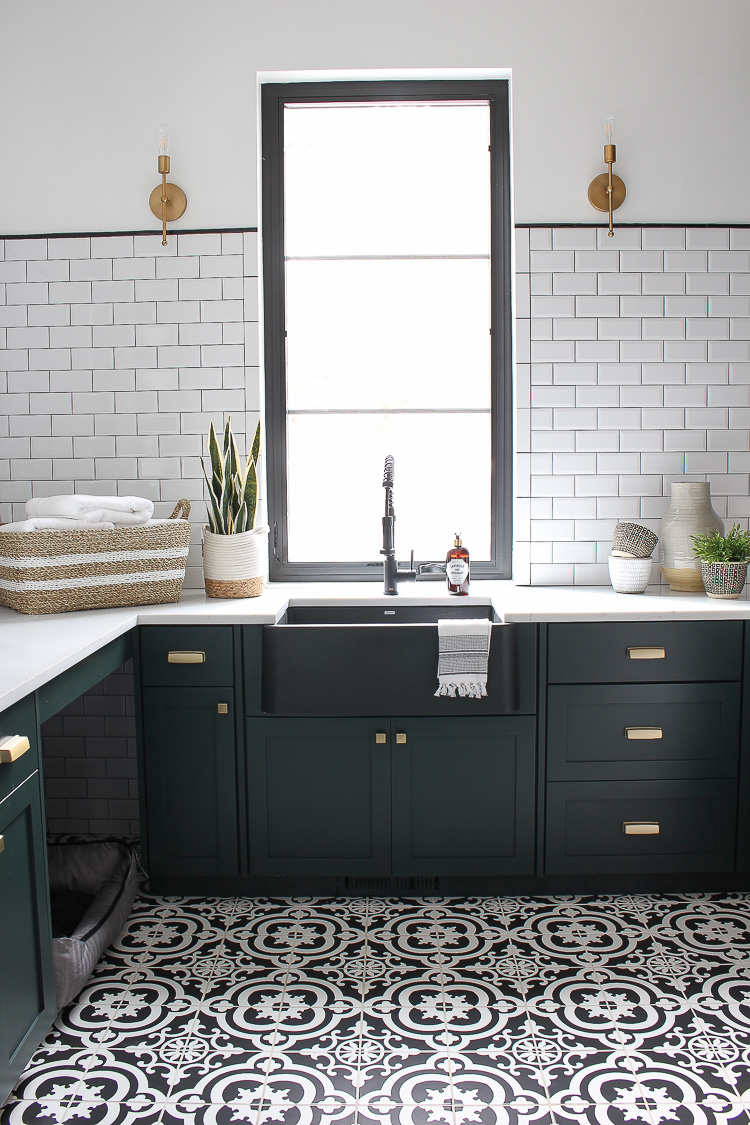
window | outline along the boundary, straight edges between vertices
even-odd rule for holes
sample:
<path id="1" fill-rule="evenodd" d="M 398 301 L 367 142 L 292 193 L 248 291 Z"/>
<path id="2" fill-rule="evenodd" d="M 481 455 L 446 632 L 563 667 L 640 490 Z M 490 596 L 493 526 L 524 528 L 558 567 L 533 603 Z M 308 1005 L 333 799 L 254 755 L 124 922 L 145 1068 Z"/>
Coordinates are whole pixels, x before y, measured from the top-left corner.
<path id="1" fill-rule="evenodd" d="M 506 81 L 269 83 L 262 87 L 262 213 L 269 522 L 272 529 L 272 579 L 381 578 L 375 563 L 382 545 L 383 465 L 386 454 L 395 457 L 396 552 L 405 560 L 413 547 L 417 561 L 442 560 L 457 530 L 471 552 L 473 577 L 511 577 L 511 359 L 508 93 Z"/>

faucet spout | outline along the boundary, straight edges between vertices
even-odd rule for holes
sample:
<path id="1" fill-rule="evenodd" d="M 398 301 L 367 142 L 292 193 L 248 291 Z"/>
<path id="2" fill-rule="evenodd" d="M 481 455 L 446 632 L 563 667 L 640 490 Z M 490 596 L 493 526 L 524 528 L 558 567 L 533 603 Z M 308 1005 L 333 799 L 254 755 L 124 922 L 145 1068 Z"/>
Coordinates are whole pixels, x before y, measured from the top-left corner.
<path id="1" fill-rule="evenodd" d="M 385 458 L 383 481 L 383 486 L 385 490 L 385 512 L 382 520 L 383 538 L 383 547 L 380 553 L 384 555 L 384 593 L 390 595 L 397 595 L 397 576 L 398 565 L 395 557 L 394 538 L 394 529 L 395 515 L 393 505 L 394 460 L 390 455 Z"/>

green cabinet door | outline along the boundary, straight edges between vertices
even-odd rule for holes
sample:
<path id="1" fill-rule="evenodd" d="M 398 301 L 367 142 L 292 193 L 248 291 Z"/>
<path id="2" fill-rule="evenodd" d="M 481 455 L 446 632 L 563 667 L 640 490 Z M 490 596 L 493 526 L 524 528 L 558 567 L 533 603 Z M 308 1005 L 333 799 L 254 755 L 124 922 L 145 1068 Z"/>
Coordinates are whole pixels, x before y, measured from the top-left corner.
<path id="1" fill-rule="evenodd" d="M 261 718 L 247 721 L 247 800 L 249 831 L 249 866 L 251 875 L 387 875 L 390 870 L 390 782 L 388 721 L 375 719 Z"/>
<path id="2" fill-rule="evenodd" d="M 55 995 L 45 853 L 46 846 L 42 817 L 39 773 L 35 771 L 0 804 L 0 981 L 0 1105 L 5 1100 L 29 1059 L 50 1027 L 55 1014 Z"/>
<path id="3" fill-rule="evenodd" d="M 393 872 L 397 875 L 473 875 L 532 874 L 534 869 L 535 800 L 535 718 L 479 718 L 391 719 L 392 766 Z"/>
<path id="4" fill-rule="evenodd" d="M 233 691 L 231 687 L 144 687 L 143 692 L 143 785 L 147 846 L 147 868 L 153 879 L 175 876 L 232 876 L 238 874 L 238 803 Z"/>

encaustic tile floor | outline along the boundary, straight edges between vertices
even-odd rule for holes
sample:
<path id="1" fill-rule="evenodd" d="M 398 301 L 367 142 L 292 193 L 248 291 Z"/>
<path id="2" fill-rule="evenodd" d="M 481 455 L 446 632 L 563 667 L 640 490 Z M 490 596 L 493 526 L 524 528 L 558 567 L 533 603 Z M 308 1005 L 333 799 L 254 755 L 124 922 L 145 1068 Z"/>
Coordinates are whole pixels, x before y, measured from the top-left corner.
<path id="1" fill-rule="evenodd" d="M 571 1122 L 750 1123 L 750 896 L 710 895 L 460 899 L 159 899 L 141 896 L 126 931 L 101 963 L 80 997 L 61 1014 L 0 1114 L 0 1125 L 88 1122 L 92 1125 L 220 1125 L 249 1122 L 255 1125 L 560 1125 Z"/>

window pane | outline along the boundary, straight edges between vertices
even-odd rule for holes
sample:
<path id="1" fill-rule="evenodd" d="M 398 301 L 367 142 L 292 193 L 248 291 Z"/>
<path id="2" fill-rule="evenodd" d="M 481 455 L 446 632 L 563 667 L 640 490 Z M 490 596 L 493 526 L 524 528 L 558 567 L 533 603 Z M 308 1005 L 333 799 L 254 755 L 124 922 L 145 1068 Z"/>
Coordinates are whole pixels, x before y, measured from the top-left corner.
<path id="1" fill-rule="evenodd" d="M 468 260 L 412 260 L 305 262 L 287 262 L 287 405 L 289 410 L 318 409 L 488 408 L 490 404 L 490 267 L 488 259 Z"/>
<path id="2" fill-rule="evenodd" d="M 285 250 L 286 256 L 388 254 L 488 254 L 490 246 L 490 201 L 489 106 L 485 103 L 433 105 L 286 105 L 284 113 L 285 209 Z"/>
<path id="3" fill-rule="evenodd" d="M 489 560 L 491 527 L 490 496 L 491 462 L 490 414 L 447 415 L 293 415 L 288 418 L 288 526 L 289 560 L 298 562 L 379 560 L 382 543 L 382 517 L 384 513 L 383 467 L 386 454 L 395 457 L 394 509 L 396 514 L 395 539 L 397 558 L 407 560 L 412 546 L 418 559 L 443 560 L 458 530 L 474 561 Z"/>

